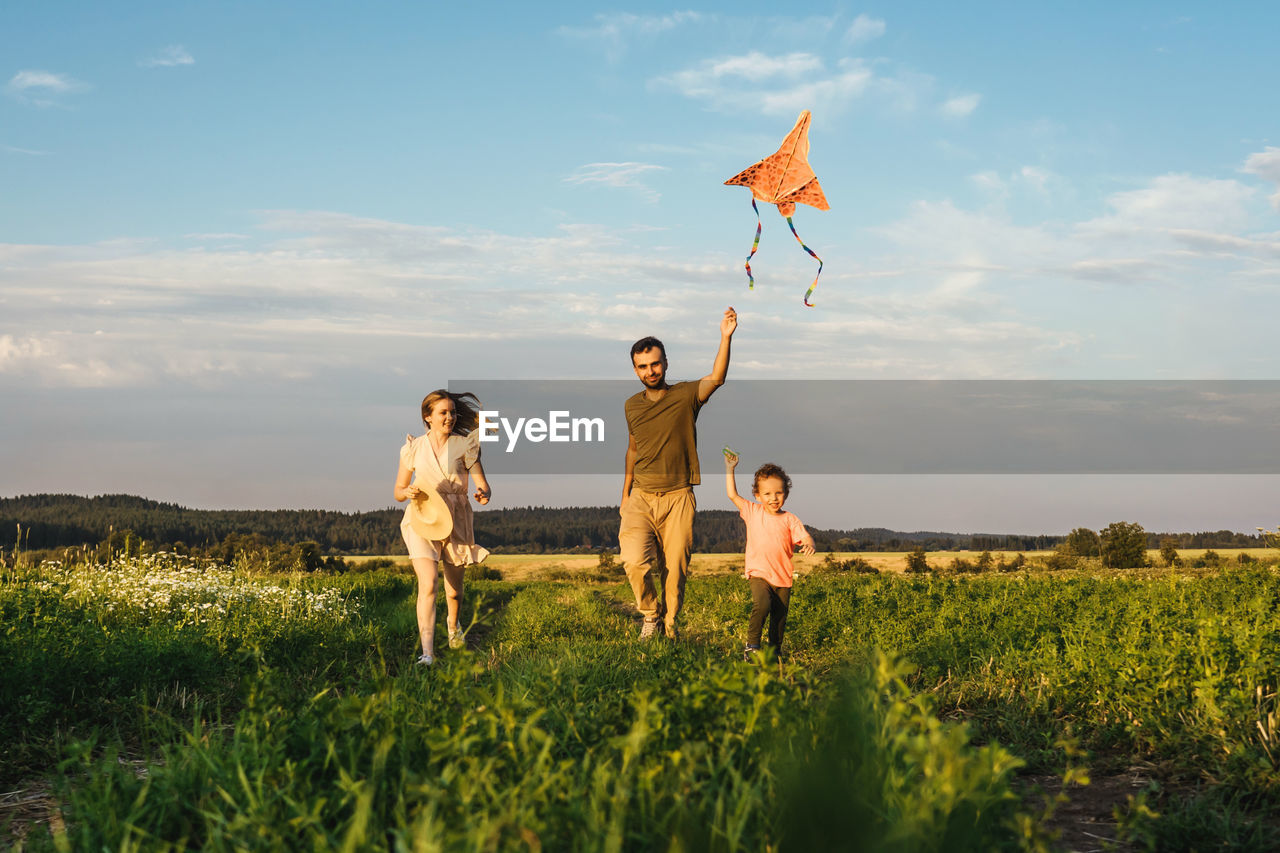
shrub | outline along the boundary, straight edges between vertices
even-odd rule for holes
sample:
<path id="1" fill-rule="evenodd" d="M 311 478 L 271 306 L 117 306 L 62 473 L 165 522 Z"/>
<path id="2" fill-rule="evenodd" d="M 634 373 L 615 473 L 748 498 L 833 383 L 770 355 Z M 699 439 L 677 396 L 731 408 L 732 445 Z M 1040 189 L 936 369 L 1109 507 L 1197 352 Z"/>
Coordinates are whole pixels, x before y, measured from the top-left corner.
<path id="1" fill-rule="evenodd" d="M 1081 558 L 1070 550 L 1065 544 L 1060 545 L 1048 556 L 1044 560 L 1046 568 L 1055 571 L 1077 569 L 1080 565 Z"/>
<path id="2" fill-rule="evenodd" d="M 1103 565 L 1112 568 L 1134 568 L 1148 565 L 1146 554 L 1146 533 L 1140 524 L 1129 522 L 1114 522 L 1101 532 L 1101 554 Z"/>
<path id="3" fill-rule="evenodd" d="M 911 573 L 926 573 L 930 571 L 930 567 L 927 561 L 926 553 L 922 547 L 918 547 L 908 555 L 907 559 L 906 572 Z"/>
<path id="4" fill-rule="evenodd" d="M 996 567 L 998 571 L 1007 572 L 1019 571 L 1025 567 L 1027 561 L 1025 555 L 1021 553 L 1017 553 L 1012 559 L 1006 563 L 1002 555 Z"/>
<path id="5" fill-rule="evenodd" d="M 466 567 L 464 574 L 464 582 L 487 580 L 503 580 L 502 572 L 498 569 L 485 566 L 481 564 L 473 564 Z"/>
<path id="6" fill-rule="evenodd" d="M 822 573 L 845 573 L 849 572 L 869 574 L 876 574 L 880 572 L 866 560 L 860 557 L 854 557 L 847 560 L 836 560 L 832 554 L 826 554 L 822 563 L 815 567 L 816 571 Z"/>
<path id="7" fill-rule="evenodd" d="M 1088 557 L 1101 556 L 1101 542 L 1098 533 L 1088 528 L 1075 528 L 1066 538 L 1063 544 L 1067 546 L 1071 553 L 1077 556 Z"/>

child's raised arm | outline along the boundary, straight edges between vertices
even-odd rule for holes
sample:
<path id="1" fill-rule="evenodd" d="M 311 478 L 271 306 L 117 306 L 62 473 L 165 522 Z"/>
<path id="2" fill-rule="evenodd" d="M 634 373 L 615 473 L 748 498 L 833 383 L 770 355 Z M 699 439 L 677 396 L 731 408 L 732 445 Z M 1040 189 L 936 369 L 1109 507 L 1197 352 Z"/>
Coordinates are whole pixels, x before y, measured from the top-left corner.
<path id="1" fill-rule="evenodd" d="M 740 457 L 726 448 L 724 453 L 725 457 L 726 471 L 726 493 L 729 498 L 737 508 L 741 509 L 750 502 L 740 496 L 736 488 L 735 469 Z"/>

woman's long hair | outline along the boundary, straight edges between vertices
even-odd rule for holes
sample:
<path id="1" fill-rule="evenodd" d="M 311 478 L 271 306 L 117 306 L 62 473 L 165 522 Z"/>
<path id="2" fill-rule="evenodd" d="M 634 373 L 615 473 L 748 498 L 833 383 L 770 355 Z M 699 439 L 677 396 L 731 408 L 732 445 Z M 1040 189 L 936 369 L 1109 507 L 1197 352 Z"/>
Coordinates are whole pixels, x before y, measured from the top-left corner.
<path id="1" fill-rule="evenodd" d="M 428 394 L 421 403 L 422 420 L 426 421 L 435 403 L 447 398 L 453 401 L 455 409 L 455 418 L 452 433 L 460 435 L 466 435 L 479 428 L 479 413 L 481 405 L 478 399 L 474 394 L 467 392 L 453 393 L 443 389 L 438 389 Z"/>

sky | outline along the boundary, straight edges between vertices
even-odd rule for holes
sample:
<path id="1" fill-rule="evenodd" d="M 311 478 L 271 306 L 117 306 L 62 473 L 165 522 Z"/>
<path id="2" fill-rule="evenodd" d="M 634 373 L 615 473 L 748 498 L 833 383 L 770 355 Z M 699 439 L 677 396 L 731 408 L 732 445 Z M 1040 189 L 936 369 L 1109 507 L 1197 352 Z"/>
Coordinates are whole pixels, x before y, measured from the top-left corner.
<path id="1" fill-rule="evenodd" d="M 1275 4 L 1100 3 L 808 4 L 803 16 L 771 3 L 673 5 L 368 3 L 49 3 L 7 7 L 0 33 L 0 492 L 131 493 L 194 507 L 374 509 L 390 505 L 397 451 L 426 391 L 462 380 L 630 379 L 629 343 L 651 333 L 665 340 L 673 379 L 709 373 L 725 306 L 740 312 L 729 379 L 1275 380 L 1280 302 L 1280 72 L 1272 60 L 1280 10 Z M 790 507 L 816 526 L 1054 533 L 1124 519 L 1165 530 L 1275 527 L 1276 476 L 856 476 L 799 478 Z M 810 309 L 801 301 L 817 267 L 767 204 L 751 290 L 742 266 L 756 229 L 748 191 L 722 182 L 776 149 L 802 109 L 812 110 L 810 159 L 832 209 L 798 208 L 796 230 L 825 263 Z M 495 506 L 607 504 L 621 487 L 619 476 L 512 477 L 495 483 Z M 762 399 L 761 427 L 822 417 Z M 702 508 L 729 508 L 717 475 L 698 490 Z M 718 471 L 718 447 L 703 446 L 703 469 Z"/>

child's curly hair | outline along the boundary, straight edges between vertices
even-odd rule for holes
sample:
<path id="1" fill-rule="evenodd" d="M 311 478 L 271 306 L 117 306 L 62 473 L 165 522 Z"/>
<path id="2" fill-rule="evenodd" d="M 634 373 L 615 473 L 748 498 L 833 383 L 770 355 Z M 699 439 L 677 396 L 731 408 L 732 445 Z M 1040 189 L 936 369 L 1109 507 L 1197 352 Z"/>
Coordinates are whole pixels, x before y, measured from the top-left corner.
<path id="1" fill-rule="evenodd" d="M 784 498 L 789 496 L 792 483 L 791 479 L 781 467 L 773 463 L 765 463 L 756 470 L 753 480 L 752 493 L 758 495 L 759 484 L 762 479 L 773 478 L 779 479 L 783 485 Z"/>

